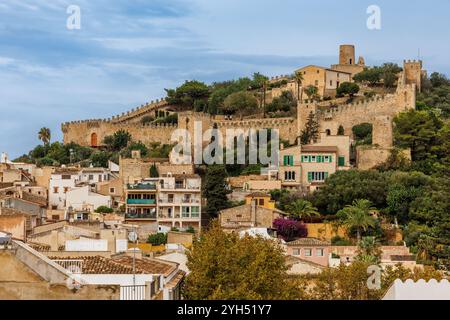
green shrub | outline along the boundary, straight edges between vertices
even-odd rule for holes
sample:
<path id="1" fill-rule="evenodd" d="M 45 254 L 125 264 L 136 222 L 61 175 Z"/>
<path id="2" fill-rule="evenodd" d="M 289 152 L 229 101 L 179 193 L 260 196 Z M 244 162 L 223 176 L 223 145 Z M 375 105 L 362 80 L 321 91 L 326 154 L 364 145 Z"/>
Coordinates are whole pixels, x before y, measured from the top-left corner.
<path id="1" fill-rule="evenodd" d="M 347 239 L 343 238 L 339 236 L 336 236 L 331 239 L 331 244 L 337 246 L 347 246 L 352 245 L 351 241 Z"/>
<path id="2" fill-rule="evenodd" d="M 94 211 L 97 213 L 112 213 L 114 210 L 113 209 L 106 206 L 100 206 Z"/>
<path id="3" fill-rule="evenodd" d="M 149 243 L 156 246 L 164 244 L 168 243 L 167 242 L 167 235 L 163 233 L 158 233 L 150 235 L 149 236 L 147 240 L 147 243 Z"/>

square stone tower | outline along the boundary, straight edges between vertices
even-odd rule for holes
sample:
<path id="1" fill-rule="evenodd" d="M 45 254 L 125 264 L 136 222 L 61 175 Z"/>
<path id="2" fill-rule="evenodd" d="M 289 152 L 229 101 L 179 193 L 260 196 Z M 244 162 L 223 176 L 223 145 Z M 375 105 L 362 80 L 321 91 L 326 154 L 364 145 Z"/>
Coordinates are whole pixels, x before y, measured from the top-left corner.
<path id="1" fill-rule="evenodd" d="M 403 66 L 404 70 L 405 82 L 407 84 L 415 84 L 417 89 L 420 93 L 421 89 L 422 81 L 422 61 L 420 60 L 404 60 Z"/>

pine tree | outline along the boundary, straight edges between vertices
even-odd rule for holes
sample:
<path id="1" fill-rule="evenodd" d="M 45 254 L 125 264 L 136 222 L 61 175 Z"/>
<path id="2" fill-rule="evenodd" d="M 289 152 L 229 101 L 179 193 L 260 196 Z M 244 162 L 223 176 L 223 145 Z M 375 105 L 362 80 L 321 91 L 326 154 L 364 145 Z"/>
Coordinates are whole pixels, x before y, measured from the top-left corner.
<path id="1" fill-rule="evenodd" d="M 319 131 L 319 125 L 313 112 L 311 111 L 309 115 L 308 116 L 304 131 L 303 129 L 300 136 L 301 144 L 303 145 L 310 144 L 312 140 L 312 142 L 316 142 L 318 137 Z"/>
<path id="2" fill-rule="evenodd" d="M 206 211 L 210 217 L 217 217 L 219 211 L 227 207 L 228 205 L 228 200 L 227 195 L 229 192 L 226 181 L 227 173 L 224 165 L 212 165 L 208 167 L 206 174 L 205 181 L 203 188 L 203 195 L 207 201 L 207 207 Z"/>
<path id="3" fill-rule="evenodd" d="M 150 168 L 150 177 L 153 178 L 159 177 L 159 174 L 156 166 L 154 162 L 153 164 Z"/>

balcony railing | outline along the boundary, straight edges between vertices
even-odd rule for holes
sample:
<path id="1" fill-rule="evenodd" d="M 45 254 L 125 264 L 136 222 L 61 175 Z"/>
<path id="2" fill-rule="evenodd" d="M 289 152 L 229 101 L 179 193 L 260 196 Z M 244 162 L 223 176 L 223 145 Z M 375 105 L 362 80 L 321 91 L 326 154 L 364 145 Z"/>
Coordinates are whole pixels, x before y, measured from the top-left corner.
<path id="1" fill-rule="evenodd" d="M 156 204 L 156 200 L 154 199 L 127 199 L 127 204 L 144 205 L 151 205 Z"/>
<path id="2" fill-rule="evenodd" d="M 126 219 L 156 219 L 156 213 L 126 213 L 125 216 Z"/>
<path id="3" fill-rule="evenodd" d="M 76 274 L 82 274 L 83 264 L 83 260 L 79 259 L 56 259 L 52 261 L 58 264 L 70 272 Z"/>
<path id="4" fill-rule="evenodd" d="M 168 215 L 170 214 L 160 213 L 158 216 L 158 218 L 163 219 L 196 219 L 200 217 L 199 213 L 184 214 L 180 216 L 180 214 L 179 213 Z"/>
<path id="5" fill-rule="evenodd" d="M 179 184 L 175 183 L 177 184 L 161 184 L 161 189 L 171 189 L 169 190 L 177 189 L 194 190 L 200 190 L 200 186 L 195 186 L 189 185 Z"/>
<path id="6" fill-rule="evenodd" d="M 146 184 L 144 183 L 140 183 L 138 184 L 127 184 L 127 189 L 132 190 L 156 190 L 156 184 L 150 183 Z"/>

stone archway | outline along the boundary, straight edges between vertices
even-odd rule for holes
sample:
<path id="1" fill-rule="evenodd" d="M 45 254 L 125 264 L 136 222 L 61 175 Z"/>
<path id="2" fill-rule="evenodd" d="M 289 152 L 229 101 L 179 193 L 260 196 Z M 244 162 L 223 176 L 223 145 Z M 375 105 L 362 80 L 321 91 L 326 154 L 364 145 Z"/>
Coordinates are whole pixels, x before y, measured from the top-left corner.
<path id="1" fill-rule="evenodd" d="M 96 133 L 92 133 L 91 136 L 91 144 L 90 142 L 91 147 L 97 147 L 98 145 L 98 137 Z"/>

